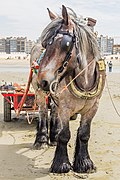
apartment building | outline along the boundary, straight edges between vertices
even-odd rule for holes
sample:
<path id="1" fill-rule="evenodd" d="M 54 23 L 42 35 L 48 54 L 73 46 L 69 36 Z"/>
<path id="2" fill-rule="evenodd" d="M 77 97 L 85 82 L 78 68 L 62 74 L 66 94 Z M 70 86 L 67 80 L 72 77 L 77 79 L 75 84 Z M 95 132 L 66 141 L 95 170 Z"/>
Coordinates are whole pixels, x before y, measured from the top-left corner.
<path id="1" fill-rule="evenodd" d="M 10 39 L 10 53 L 17 52 L 17 42 L 15 37 L 14 37 Z"/>
<path id="2" fill-rule="evenodd" d="M 98 37 L 97 41 L 98 39 L 98 45 L 102 56 L 106 55 L 110 55 L 113 54 L 113 48 L 114 42 L 114 38 L 113 38 L 106 36 L 100 35 L 100 37 Z"/>
<path id="3" fill-rule="evenodd" d="M 30 53 L 32 48 L 35 43 L 34 41 L 28 40 L 27 41 L 27 37 L 8 37 L 4 38 L 0 38 L 0 50 L 1 54 L 3 52 L 8 54 L 13 53 L 19 52 L 22 53 L 24 52 L 28 54 Z"/>
<path id="4" fill-rule="evenodd" d="M 16 41 L 17 41 L 17 52 L 26 52 L 26 44 L 27 38 L 25 37 L 18 37 Z"/>

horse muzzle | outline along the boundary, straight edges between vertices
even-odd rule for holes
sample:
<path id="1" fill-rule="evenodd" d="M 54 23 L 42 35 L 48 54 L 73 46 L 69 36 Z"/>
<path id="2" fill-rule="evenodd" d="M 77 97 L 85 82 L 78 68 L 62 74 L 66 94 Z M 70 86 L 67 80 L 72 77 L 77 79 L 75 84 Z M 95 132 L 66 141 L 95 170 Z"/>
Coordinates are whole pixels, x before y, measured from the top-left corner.
<path id="1" fill-rule="evenodd" d="M 39 83 L 38 83 L 40 88 L 45 91 L 50 91 L 51 94 L 55 94 L 56 91 L 58 86 L 58 81 L 57 80 L 53 80 L 50 84 L 47 80 L 43 80 Z"/>

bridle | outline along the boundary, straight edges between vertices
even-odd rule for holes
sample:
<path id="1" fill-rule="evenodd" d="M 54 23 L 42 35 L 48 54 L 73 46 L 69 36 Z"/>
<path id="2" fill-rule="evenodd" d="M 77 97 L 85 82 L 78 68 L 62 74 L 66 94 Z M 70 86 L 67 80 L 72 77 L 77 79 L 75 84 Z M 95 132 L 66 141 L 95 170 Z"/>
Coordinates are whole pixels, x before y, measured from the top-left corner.
<path id="1" fill-rule="evenodd" d="M 60 25 L 57 30 L 56 30 L 54 34 L 49 40 L 46 46 L 46 50 L 47 49 L 47 45 L 50 45 L 48 46 L 52 45 L 52 42 L 53 44 L 55 38 L 58 34 L 62 34 L 63 36 L 62 41 L 61 39 L 61 43 L 64 47 L 65 45 L 69 47 L 68 48 L 66 52 L 66 55 L 63 61 L 61 66 L 57 69 L 56 74 L 56 78 L 51 82 L 50 86 L 50 90 L 51 94 L 55 94 L 55 92 L 59 83 L 60 83 L 60 80 L 63 79 L 65 73 L 68 65 L 71 58 L 72 51 L 76 41 L 75 31 L 73 29 L 73 33 L 71 33 L 68 31 L 64 31 L 60 30 L 62 26 L 63 25 Z M 76 51 L 77 53 L 77 49 L 76 47 Z"/>
<path id="2" fill-rule="evenodd" d="M 71 57 L 72 52 L 74 45 L 75 41 L 75 37 L 74 34 L 69 33 L 71 32 L 60 31 L 59 34 L 63 34 L 63 39 L 65 35 L 66 36 L 70 37 L 72 41 L 70 42 L 70 46 L 68 51 L 67 52 L 65 57 L 62 63 L 62 64 L 57 71 L 58 71 L 58 74 L 62 73 L 69 63 L 69 61 Z M 65 42 L 68 43 L 69 43 L 69 41 Z"/>

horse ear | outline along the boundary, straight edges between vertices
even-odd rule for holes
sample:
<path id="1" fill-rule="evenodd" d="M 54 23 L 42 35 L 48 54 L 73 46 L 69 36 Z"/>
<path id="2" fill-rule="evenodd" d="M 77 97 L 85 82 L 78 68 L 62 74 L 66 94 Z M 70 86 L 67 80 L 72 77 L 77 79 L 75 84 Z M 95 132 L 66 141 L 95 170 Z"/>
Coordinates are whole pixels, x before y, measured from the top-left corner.
<path id="1" fill-rule="evenodd" d="M 62 15 L 64 22 L 65 25 L 68 26 L 70 21 L 70 16 L 69 16 L 66 8 L 63 4 L 62 6 Z"/>
<path id="2" fill-rule="evenodd" d="M 56 15 L 52 12 L 48 9 L 50 8 L 47 8 L 49 15 L 50 19 L 53 20 L 57 18 L 57 15 Z"/>

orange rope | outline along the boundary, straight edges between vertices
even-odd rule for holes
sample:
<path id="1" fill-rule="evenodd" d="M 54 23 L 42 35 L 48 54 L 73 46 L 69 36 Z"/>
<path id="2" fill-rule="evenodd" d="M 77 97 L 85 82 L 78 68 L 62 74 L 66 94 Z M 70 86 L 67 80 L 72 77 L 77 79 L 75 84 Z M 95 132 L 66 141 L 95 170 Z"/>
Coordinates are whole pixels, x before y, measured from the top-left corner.
<path id="1" fill-rule="evenodd" d="M 87 66 L 74 77 L 69 83 L 65 86 L 64 87 L 60 92 L 59 94 L 63 93 L 74 80 L 79 76 L 91 65 L 94 60 L 92 60 Z"/>

